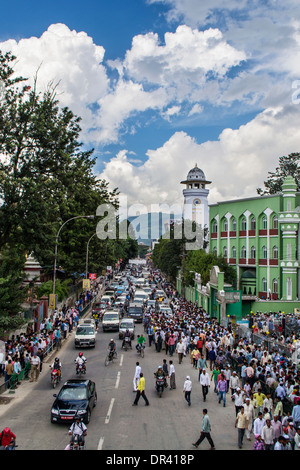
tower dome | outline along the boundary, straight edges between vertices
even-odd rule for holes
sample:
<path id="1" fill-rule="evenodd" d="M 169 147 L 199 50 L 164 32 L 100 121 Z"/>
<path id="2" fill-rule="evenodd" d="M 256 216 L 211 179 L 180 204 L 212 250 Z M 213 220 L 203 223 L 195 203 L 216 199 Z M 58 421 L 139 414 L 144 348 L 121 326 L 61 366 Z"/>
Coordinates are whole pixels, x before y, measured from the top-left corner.
<path id="1" fill-rule="evenodd" d="M 187 176 L 187 180 L 189 180 L 190 181 L 196 179 L 203 180 L 207 179 L 205 177 L 204 171 L 199 168 L 198 167 L 196 163 L 195 166 L 195 167 L 189 171 L 188 175 Z"/>

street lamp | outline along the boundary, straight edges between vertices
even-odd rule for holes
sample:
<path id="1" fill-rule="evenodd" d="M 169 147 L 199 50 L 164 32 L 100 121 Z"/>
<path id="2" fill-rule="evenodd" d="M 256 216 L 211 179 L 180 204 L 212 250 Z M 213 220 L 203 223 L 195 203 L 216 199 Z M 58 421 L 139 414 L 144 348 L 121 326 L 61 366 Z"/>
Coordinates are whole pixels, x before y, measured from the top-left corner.
<path id="1" fill-rule="evenodd" d="M 95 232 L 90 238 L 87 243 L 86 256 L 86 278 L 87 280 L 88 272 L 88 256 L 89 244 L 92 238 L 97 235 L 97 232 Z"/>
<path id="2" fill-rule="evenodd" d="M 70 221 L 75 219 L 82 218 L 87 218 L 92 219 L 96 216 L 92 215 L 87 215 L 89 216 L 80 216 L 72 217 L 62 224 L 57 233 L 56 237 L 55 248 L 54 263 L 53 282 L 53 294 L 55 294 L 56 272 L 57 257 L 58 245 L 58 240 L 61 229 Z"/>

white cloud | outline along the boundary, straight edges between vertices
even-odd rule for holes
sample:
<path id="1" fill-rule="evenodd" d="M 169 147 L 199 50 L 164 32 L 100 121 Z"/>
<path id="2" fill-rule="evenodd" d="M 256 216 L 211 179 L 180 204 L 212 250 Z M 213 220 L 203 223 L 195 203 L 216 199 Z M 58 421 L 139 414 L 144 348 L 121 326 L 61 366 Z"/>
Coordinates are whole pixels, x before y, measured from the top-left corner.
<path id="1" fill-rule="evenodd" d="M 199 144 L 192 138 L 184 132 L 177 132 L 161 147 L 154 150 L 148 150 L 146 162 L 138 167 L 132 165 L 129 161 L 125 150 L 108 162 L 101 176 L 109 181 L 112 188 L 118 187 L 122 194 L 128 195 L 128 204 L 139 203 L 147 205 L 166 203 L 170 205 L 182 203 L 182 187 L 179 182 L 186 177 L 189 170 L 197 163 L 198 167 L 202 168 L 207 178 L 211 181 L 209 202 L 214 203 L 222 200 L 256 196 L 256 187 L 263 187 L 263 181 L 268 177 L 268 171 L 274 170 L 277 165 L 280 156 L 299 151 L 300 131 L 300 111 L 299 106 L 291 105 L 285 108 L 270 109 L 261 113 L 251 121 L 237 129 L 224 129 L 216 141 L 209 141 Z"/>

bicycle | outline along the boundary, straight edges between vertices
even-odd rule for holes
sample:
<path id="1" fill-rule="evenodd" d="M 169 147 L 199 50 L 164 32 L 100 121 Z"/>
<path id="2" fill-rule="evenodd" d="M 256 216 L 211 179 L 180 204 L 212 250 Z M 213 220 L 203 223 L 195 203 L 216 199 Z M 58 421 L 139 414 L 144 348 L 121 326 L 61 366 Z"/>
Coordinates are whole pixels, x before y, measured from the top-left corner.
<path id="1" fill-rule="evenodd" d="M 110 365 L 108 364 L 114 361 L 117 357 L 117 353 L 115 350 L 113 353 L 109 352 L 108 353 L 105 359 L 105 366 L 106 366 Z"/>

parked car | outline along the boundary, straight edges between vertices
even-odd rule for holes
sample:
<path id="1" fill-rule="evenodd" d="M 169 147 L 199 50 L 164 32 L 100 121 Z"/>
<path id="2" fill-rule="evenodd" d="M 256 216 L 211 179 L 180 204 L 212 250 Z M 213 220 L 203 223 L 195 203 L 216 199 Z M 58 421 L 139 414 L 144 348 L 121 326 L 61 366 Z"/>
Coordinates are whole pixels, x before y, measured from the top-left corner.
<path id="1" fill-rule="evenodd" d="M 51 413 L 51 423 L 72 423 L 77 416 L 83 420 L 85 424 L 89 423 L 91 416 L 92 409 L 97 405 L 97 395 L 95 382 L 88 379 L 84 380 L 74 379 L 65 382 L 58 394 L 54 394 L 55 400 L 52 406 Z"/>

